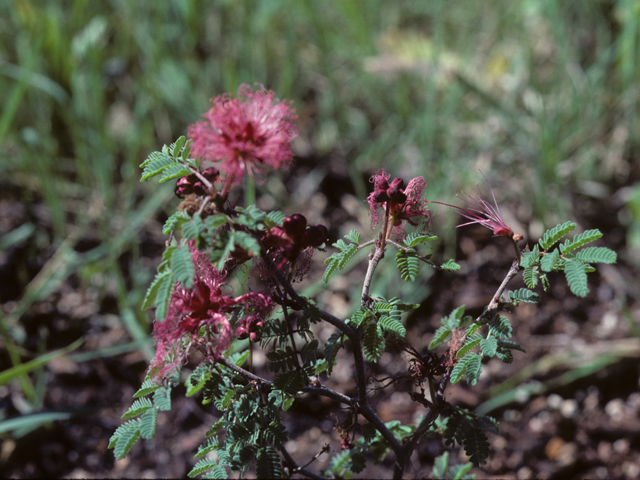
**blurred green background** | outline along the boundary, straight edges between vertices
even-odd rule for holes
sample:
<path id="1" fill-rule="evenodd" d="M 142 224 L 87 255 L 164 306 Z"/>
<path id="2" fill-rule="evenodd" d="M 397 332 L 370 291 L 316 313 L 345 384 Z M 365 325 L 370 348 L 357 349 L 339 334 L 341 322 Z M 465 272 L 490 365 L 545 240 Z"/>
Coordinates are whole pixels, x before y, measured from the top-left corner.
<path id="1" fill-rule="evenodd" d="M 343 175 L 356 199 L 365 198 L 368 176 L 380 167 L 406 179 L 422 174 L 428 182 L 426 197 L 452 203 L 455 194 L 481 180 L 478 167 L 488 176 L 511 219 L 530 240 L 561 220 L 574 219 L 584 228 L 601 228 L 632 273 L 639 265 L 640 240 L 640 2 L 636 0 L 462 0 L 458 1 L 306 0 L 170 0 L 158 2 L 68 0 L 64 1 L 8 0 L 0 3 L 0 268 L 2 279 L 0 398 L 12 398 L 11 406 L 26 419 L 21 423 L 0 422 L 0 432 L 18 437 L 43 422 L 65 417 L 33 417 L 42 409 L 47 392 L 46 364 L 74 346 L 71 341 L 93 330 L 126 332 L 114 345 L 85 345 L 71 357 L 74 362 L 139 350 L 149 343 L 150 316 L 139 308 L 153 273 L 162 238 L 157 225 L 177 204 L 170 187 L 139 183 L 139 165 L 151 151 L 175 140 L 207 109 L 210 97 L 237 90 L 239 83 L 260 83 L 296 104 L 300 134 L 294 147 L 310 178 L 323 179 L 331 172 Z M 257 189 L 281 202 L 289 202 L 293 187 L 267 184 Z M 64 337 L 52 327 L 61 311 L 74 321 Z M 629 291 L 618 308 L 628 309 L 639 297 L 637 286 Z M 5 408 L 0 415 L 14 417 L 15 411 Z"/>

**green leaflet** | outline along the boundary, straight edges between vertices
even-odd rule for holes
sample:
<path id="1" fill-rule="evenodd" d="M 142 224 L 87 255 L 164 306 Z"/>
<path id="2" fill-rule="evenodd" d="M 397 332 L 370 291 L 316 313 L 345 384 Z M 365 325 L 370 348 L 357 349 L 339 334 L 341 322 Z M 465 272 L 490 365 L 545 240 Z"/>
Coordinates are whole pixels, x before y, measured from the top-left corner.
<path id="1" fill-rule="evenodd" d="M 509 301 L 517 304 L 518 302 L 531 303 L 539 303 L 540 297 L 537 293 L 525 288 L 521 288 L 515 291 L 509 291 L 507 295 Z"/>
<path id="2" fill-rule="evenodd" d="M 617 253 L 605 247 L 587 247 L 577 253 L 576 258 L 582 262 L 591 263 L 600 263 L 611 264 L 616 263 L 617 259 Z"/>
<path id="3" fill-rule="evenodd" d="M 480 348 L 483 354 L 488 357 L 493 357 L 496 353 L 498 345 L 497 338 L 491 337 L 486 339 L 482 339 L 480 343 Z"/>
<path id="4" fill-rule="evenodd" d="M 380 319 L 379 324 L 383 331 L 390 334 L 403 338 L 406 336 L 406 329 L 403 324 L 399 321 L 389 316 L 384 315 Z"/>
<path id="5" fill-rule="evenodd" d="M 540 264 L 542 271 L 547 272 L 551 272 L 555 267 L 555 265 L 559 258 L 560 253 L 557 248 L 542 257 Z"/>
<path id="6" fill-rule="evenodd" d="M 332 245 L 340 251 L 334 253 L 324 261 L 327 267 L 323 276 L 323 281 L 326 283 L 335 272 L 343 269 L 348 261 L 357 253 L 358 245 L 354 243 L 347 244 L 341 239 Z"/>
<path id="7" fill-rule="evenodd" d="M 294 396 L 307 385 L 308 377 L 304 371 L 300 369 L 296 370 L 277 374 L 273 381 L 273 386 L 287 394 Z"/>
<path id="8" fill-rule="evenodd" d="M 273 447 L 268 446 L 261 449 L 258 453 L 256 467 L 256 475 L 258 479 L 275 479 L 282 478 L 283 474 L 281 462 L 278 453 Z"/>
<path id="9" fill-rule="evenodd" d="M 478 335 L 472 335 L 467 338 L 464 344 L 458 351 L 456 354 L 456 358 L 461 358 L 464 356 L 479 344 L 482 339 L 482 337 Z"/>
<path id="10" fill-rule="evenodd" d="M 585 297 L 589 290 L 587 284 L 587 277 L 585 269 L 585 265 L 581 262 L 576 260 L 566 260 L 564 271 L 567 282 L 572 292 L 579 297 Z"/>
<path id="11" fill-rule="evenodd" d="M 191 218 L 186 211 L 178 211 L 171 215 L 166 221 L 163 227 L 163 234 L 168 235 L 172 231 L 177 231 L 181 229 L 183 224 L 191 220 Z"/>
<path id="12" fill-rule="evenodd" d="M 376 323 L 370 323 L 366 328 L 364 334 L 363 343 L 365 356 L 369 362 L 377 362 L 381 355 L 385 345 L 385 340 L 380 326 Z"/>
<path id="13" fill-rule="evenodd" d="M 442 263 L 440 267 L 440 268 L 444 270 L 451 271 L 456 271 L 460 270 L 461 266 L 454 261 L 455 260 L 449 259 Z"/>
<path id="14" fill-rule="evenodd" d="M 150 439 L 154 437 L 156 429 L 158 410 L 157 408 L 151 408 L 142 415 L 140 419 L 140 429 L 141 437 L 145 439 Z"/>
<path id="15" fill-rule="evenodd" d="M 133 398 L 138 398 L 147 395 L 162 387 L 158 385 L 153 384 L 150 378 L 146 377 L 140 388 L 133 396 Z"/>
<path id="16" fill-rule="evenodd" d="M 152 408 L 152 401 L 146 398 L 142 398 L 135 401 L 134 402 L 127 412 L 124 413 L 121 418 L 126 419 L 132 418 L 141 415 L 148 410 Z"/>
<path id="17" fill-rule="evenodd" d="M 419 261 L 416 250 L 410 248 L 406 250 L 399 250 L 396 256 L 397 267 L 400 271 L 402 280 L 413 282 L 416 278 L 419 270 Z"/>
<path id="18" fill-rule="evenodd" d="M 446 326 L 441 326 L 435 331 L 433 339 L 429 345 L 429 350 L 432 350 L 449 338 L 450 334 L 451 336 L 452 329 Z"/>
<path id="19" fill-rule="evenodd" d="M 421 244 L 431 241 L 437 240 L 437 236 L 423 235 L 417 232 L 412 232 L 403 240 L 404 244 L 408 247 L 414 247 Z"/>
<path id="20" fill-rule="evenodd" d="M 566 240 L 565 243 L 560 245 L 560 249 L 563 254 L 572 252 L 585 245 L 598 239 L 602 237 L 602 233 L 597 229 L 593 229 L 585 231 L 581 234 L 577 235 L 571 240 Z"/>
<path id="21" fill-rule="evenodd" d="M 173 250 L 170 262 L 175 281 L 179 282 L 187 289 L 192 288 L 195 274 L 195 267 L 192 261 L 190 250 L 185 240 L 183 240 L 180 247 Z"/>
<path id="22" fill-rule="evenodd" d="M 576 227 L 576 224 L 570 221 L 560 224 L 544 233 L 543 238 L 539 240 L 540 247 L 544 250 L 548 250 L 556 243 L 562 238 Z"/>

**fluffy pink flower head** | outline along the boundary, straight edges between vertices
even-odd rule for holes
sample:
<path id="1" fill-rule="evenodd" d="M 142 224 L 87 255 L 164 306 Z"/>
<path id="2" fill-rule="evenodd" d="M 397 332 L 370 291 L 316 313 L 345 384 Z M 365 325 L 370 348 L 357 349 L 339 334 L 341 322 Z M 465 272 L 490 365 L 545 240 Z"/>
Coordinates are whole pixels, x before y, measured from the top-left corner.
<path id="1" fill-rule="evenodd" d="M 468 208 L 461 207 L 437 201 L 429 201 L 429 203 L 436 203 L 450 207 L 454 209 L 463 217 L 471 221 L 456 226 L 455 228 L 473 224 L 479 224 L 492 231 L 495 236 L 503 236 L 511 238 L 515 241 L 519 241 L 523 238 L 521 234 L 514 234 L 511 228 L 507 226 L 502 217 L 492 188 L 487 179 L 483 176 L 489 186 L 493 200 L 493 205 L 486 201 L 479 190 L 478 196 L 474 198 L 471 194 L 466 194 L 467 198 L 461 198 L 468 206 Z"/>
<path id="2" fill-rule="evenodd" d="M 189 137 L 193 140 L 192 153 L 198 157 L 213 162 L 221 162 L 218 166 L 219 170 L 227 175 L 226 184 L 230 185 L 240 183 L 245 173 L 260 180 L 262 175 L 269 168 L 278 169 L 290 164 L 293 154 L 290 143 L 297 134 L 293 121 L 296 117 L 295 110 L 291 105 L 276 98 L 274 93 L 261 86 L 254 91 L 249 85 L 244 84 L 239 87 L 237 98 L 232 98 L 227 94 L 216 97 L 212 100 L 212 107 L 203 115 L 204 119 L 197 122 L 189 127 Z"/>
<path id="3" fill-rule="evenodd" d="M 262 320 L 272 309 L 271 299 L 260 293 L 249 293 L 236 297 L 224 295 L 223 290 L 225 286 L 225 273 L 218 271 L 210 262 L 206 253 L 198 251 L 192 242 L 190 246 L 192 260 L 196 268 L 196 279 L 192 288 L 188 289 L 177 282 L 170 300 L 166 319 L 162 322 L 154 319 L 154 337 L 157 349 L 149 370 L 154 378 L 162 378 L 182 364 L 193 348 L 203 351 L 207 357 L 216 358 L 229 347 L 233 338 L 233 330 L 228 318 L 231 312 L 239 308 L 243 308 L 243 313 L 251 313 Z M 204 336 L 200 335 L 204 326 Z"/>
<path id="4" fill-rule="evenodd" d="M 426 227 L 432 214 L 426 207 L 426 201 L 421 198 L 426 184 L 424 177 L 414 177 L 405 187 L 402 178 L 396 178 L 389 182 L 390 174 L 381 169 L 371 177 L 370 182 L 374 184 L 374 190 L 367 198 L 371 213 L 371 225 L 374 229 L 380 221 L 380 212 L 385 213 L 388 207 L 390 220 L 396 237 L 400 237 L 403 232 L 403 221 L 417 227 L 422 222 Z"/>

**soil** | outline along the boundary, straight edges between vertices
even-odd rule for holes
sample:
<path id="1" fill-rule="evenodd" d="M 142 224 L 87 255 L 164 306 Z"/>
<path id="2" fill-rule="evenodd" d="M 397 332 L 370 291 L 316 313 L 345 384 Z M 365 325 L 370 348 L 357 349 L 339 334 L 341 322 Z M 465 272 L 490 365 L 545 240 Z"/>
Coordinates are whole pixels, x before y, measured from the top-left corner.
<path id="1" fill-rule="evenodd" d="M 463 381 L 447 389 L 447 401 L 471 409 L 481 406 L 500 421 L 500 436 L 490 436 L 491 455 L 485 466 L 471 470 L 479 478 L 611 478 L 632 479 L 640 477 L 640 339 L 638 335 L 638 273 L 621 258 L 616 266 L 601 266 L 590 277 L 590 295 L 582 301 L 571 295 L 563 278 L 551 278 L 552 289 L 542 294 L 541 305 L 523 305 L 507 313 L 513 326 L 513 340 L 523 345 L 527 353 L 515 352 L 512 365 L 494 359 L 485 364 L 479 383 L 472 388 Z M 64 356 L 48 364 L 42 380 L 45 390 L 42 412 L 73 412 L 71 419 L 48 423 L 17 439 L 3 432 L 0 454 L 1 476 L 21 478 L 185 478 L 196 462 L 193 457 L 207 430 L 219 418 L 215 409 L 185 397 L 182 386 L 174 390 L 172 411 L 160 414 L 155 440 L 139 442 L 125 459 L 116 461 L 107 443 L 143 379 L 148 362 L 143 349 L 134 349 L 125 353 L 83 361 Z M 478 314 L 487 303 L 511 265 L 510 249 L 482 228 L 458 229 L 456 260 L 463 266 L 459 273 L 436 272 L 422 287 L 430 293 L 419 310 L 406 319 L 409 335 L 415 348 L 424 352 L 441 317 L 463 303 L 471 315 Z M 35 352 L 46 339 L 47 350 L 59 349 L 84 336 L 85 342 L 75 353 L 91 352 L 132 341 L 117 316 L 115 292 L 101 296 L 75 273 L 45 301 L 34 304 L 22 317 L 25 349 Z M 284 418 L 292 436 L 287 449 L 301 464 L 318 453 L 326 442 L 334 455 L 340 450 L 336 427 L 347 414 L 327 398 L 301 396 Z M 344 173 L 329 172 L 312 200 L 324 205 L 323 221 L 328 225 L 344 225 L 345 230 L 331 230 L 335 237 L 361 219 L 351 205 L 359 207 Z M 52 251 L 44 250 L 36 258 L 25 258 L 27 251 L 20 244 L 0 257 L 4 313 L 13 309 L 23 293 L 14 287 L 35 276 Z M 425 410 L 406 395 L 412 384 L 396 382 L 388 388 L 372 392 L 372 401 L 384 421 L 412 422 Z M 441 436 L 424 437 L 414 455 L 406 477 L 422 478 L 430 474 L 434 458 L 446 449 Z M 594 218 L 580 219 L 585 228 L 600 228 L 605 234 L 602 244 L 624 252 L 625 231 L 616 221 L 616 211 L 610 207 Z M 38 209 L 6 194 L 2 202 L 3 233 L 17 227 Z M 150 222 L 140 234 L 141 252 L 153 266 L 162 247 L 161 220 Z M 0 388 L 0 409 L 6 419 L 25 411 L 18 382 Z M 335 314 L 344 313 L 350 295 L 347 281 L 337 280 L 323 298 Z M 373 374 L 378 378 L 406 373 L 408 358 L 388 351 Z M 489 410 L 487 392 L 516 375 L 521 375 L 521 389 Z M 353 392 L 353 373 L 349 366 L 337 368 L 331 379 L 322 381 L 341 392 Z M 393 464 L 388 460 L 377 466 L 369 465 L 357 478 L 390 478 Z M 308 468 L 316 472 L 328 465 L 330 455 L 323 454 Z M 457 446 L 451 454 L 452 463 L 467 462 L 464 452 Z M 131 275 L 126 254 L 119 260 L 125 274 Z M 2 370 L 10 365 L 6 353 L 0 354 Z M 316 334 L 324 341 L 332 331 L 320 329 Z M 78 248 L 90 248 L 92 239 L 88 237 Z M 514 290 L 524 285 L 518 279 L 508 287 Z M 350 274 L 355 281 L 361 273 L 357 270 Z M 315 266 L 323 268 L 321 258 Z"/>

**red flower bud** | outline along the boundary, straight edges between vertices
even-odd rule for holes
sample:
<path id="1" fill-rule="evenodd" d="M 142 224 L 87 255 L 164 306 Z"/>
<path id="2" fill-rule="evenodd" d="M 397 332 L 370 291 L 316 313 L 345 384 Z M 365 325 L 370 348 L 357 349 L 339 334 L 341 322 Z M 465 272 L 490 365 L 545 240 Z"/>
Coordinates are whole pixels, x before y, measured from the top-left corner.
<path id="1" fill-rule="evenodd" d="M 327 228 L 323 225 L 318 225 L 309 227 L 304 233 L 303 237 L 302 242 L 304 246 L 318 247 L 327 241 L 328 232 Z"/>
<path id="2" fill-rule="evenodd" d="M 303 215 L 295 214 L 290 217 L 286 217 L 283 222 L 283 228 L 289 237 L 296 240 L 301 237 L 304 233 L 307 223 L 306 219 Z"/>

